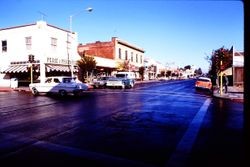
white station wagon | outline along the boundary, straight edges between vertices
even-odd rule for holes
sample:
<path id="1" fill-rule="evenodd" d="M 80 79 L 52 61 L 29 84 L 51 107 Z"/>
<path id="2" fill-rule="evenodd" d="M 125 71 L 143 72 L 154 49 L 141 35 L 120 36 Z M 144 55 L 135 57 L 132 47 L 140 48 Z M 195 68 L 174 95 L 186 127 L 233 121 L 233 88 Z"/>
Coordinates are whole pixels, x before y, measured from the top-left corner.
<path id="1" fill-rule="evenodd" d="M 66 96 L 67 94 L 71 94 L 78 95 L 82 92 L 88 90 L 88 86 L 85 84 L 79 81 L 78 83 L 76 80 L 76 78 L 74 78 L 67 76 L 54 76 L 52 77 L 47 77 L 45 83 L 33 83 L 29 85 L 30 90 L 31 90 L 33 95 L 37 95 L 40 93 L 53 93 L 58 94 L 61 96 Z"/>

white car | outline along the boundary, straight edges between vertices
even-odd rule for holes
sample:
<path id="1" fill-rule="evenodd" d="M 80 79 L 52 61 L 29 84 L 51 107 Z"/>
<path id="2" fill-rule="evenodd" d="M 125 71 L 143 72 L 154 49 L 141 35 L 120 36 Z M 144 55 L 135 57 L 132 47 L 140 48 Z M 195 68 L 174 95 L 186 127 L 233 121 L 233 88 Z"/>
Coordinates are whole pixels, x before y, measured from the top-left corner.
<path id="1" fill-rule="evenodd" d="M 67 94 L 71 94 L 78 95 L 82 92 L 88 90 L 88 86 L 85 84 L 79 81 L 76 81 L 76 78 L 74 78 L 67 76 L 54 76 L 52 77 L 47 77 L 45 83 L 33 83 L 29 85 L 29 87 L 33 95 L 37 95 L 40 93 L 53 93 L 58 94 L 61 96 L 66 96 Z"/>

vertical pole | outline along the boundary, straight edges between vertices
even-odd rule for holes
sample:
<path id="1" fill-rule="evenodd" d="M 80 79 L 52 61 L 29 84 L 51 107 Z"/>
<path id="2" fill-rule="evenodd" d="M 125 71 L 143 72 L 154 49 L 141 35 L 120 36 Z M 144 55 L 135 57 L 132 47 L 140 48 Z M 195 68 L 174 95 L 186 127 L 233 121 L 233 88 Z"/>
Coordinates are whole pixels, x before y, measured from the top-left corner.
<path id="1" fill-rule="evenodd" d="M 220 71 L 220 95 L 222 95 L 222 90 L 223 86 L 222 83 L 223 85 L 222 80 L 223 75 L 222 77 L 222 71 Z M 220 66 L 222 66 L 222 59 L 220 62 Z"/>
<path id="2" fill-rule="evenodd" d="M 69 48 L 70 50 L 69 54 L 70 52 L 70 57 L 69 55 L 70 59 L 69 57 L 70 60 L 69 61 L 70 65 L 71 69 L 70 67 L 71 77 L 73 77 L 73 52 L 72 51 L 73 47 L 73 43 L 72 40 L 73 42 L 72 37 L 73 39 L 72 34 L 72 19 L 73 15 L 70 15 L 70 34 L 68 43 L 72 44 L 71 45 L 71 48 Z"/>
<path id="3" fill-rule="evenodd" d="M 31 77 L 30 75 L 31 79 L 31 85 L 33 82 L 33 64 L 31 62 L 31 68 L 30 66 L 31 73 L 30 71 Z"/>

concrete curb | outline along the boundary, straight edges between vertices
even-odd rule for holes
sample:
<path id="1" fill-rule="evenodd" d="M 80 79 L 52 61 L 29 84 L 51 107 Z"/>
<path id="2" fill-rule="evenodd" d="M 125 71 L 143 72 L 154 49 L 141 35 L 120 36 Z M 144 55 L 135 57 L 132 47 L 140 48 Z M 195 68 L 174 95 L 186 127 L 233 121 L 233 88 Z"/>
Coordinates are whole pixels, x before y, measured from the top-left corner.
<path id="1" fill-rule="evenodd" d="M 244 101 L 244 97 L 243 93 L 230 93 L 221 95 L 217 93 L 213 93 L 213 97 L 218 98 L 230 100 L 234 101 L 241 102 L 243 103 Z"/>

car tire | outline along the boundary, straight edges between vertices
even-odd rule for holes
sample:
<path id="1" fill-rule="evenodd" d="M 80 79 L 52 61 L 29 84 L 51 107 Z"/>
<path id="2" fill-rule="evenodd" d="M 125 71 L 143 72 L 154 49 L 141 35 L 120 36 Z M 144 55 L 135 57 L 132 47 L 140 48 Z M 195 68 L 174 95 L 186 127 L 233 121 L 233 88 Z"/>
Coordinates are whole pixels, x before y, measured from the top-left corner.
<path id="1" fill-rule="evenodd" d="M 38 90 L 34 87 L 32 89 L 32 94 L 36 96 L 36 95 L 40 95 L 39 94 Z"/>
<path id="2" fill-rule="evenodd" d="M 59 93 L 60 96 L 63 97 L 67 95 L 67 92 L 64 90 L 60 90 Z"/>

